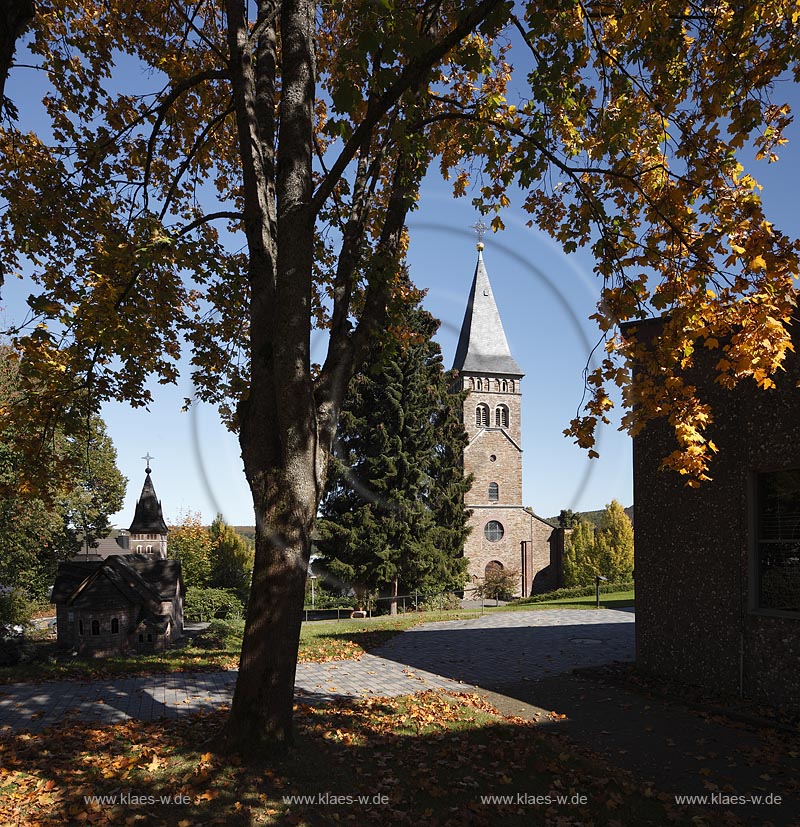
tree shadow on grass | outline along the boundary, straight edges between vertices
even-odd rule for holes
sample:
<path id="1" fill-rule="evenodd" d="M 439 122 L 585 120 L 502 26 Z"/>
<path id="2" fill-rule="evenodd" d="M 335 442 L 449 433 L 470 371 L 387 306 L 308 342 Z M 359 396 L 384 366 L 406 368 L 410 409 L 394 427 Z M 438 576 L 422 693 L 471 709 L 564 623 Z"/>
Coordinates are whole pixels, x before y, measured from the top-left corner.
<path id="1" fill-rule="evenodd" d="M 500 719 L 474 695 L 455 700 L 437 692 L 404 699 L 377 699 L 319 707 L 303 705 L 296 710 L 297 746 L 287 757 L 244 763 L 214 752 L 225 718 L 224 711 L 149 724 L 132 723 L 110 726 L 77 724 L 36 734 L 8 733 L 0 736 L 0 823 L 53 827 L 82 824 L 137 824 L 176 827 L 206 825 L 305 824 L 309 827 L 347 823 L 366 825 L 518 825 L 559 824 L 634 825 L 692 824 L 690 818 L 589 753 L 574 750 L 558 736 L 543 733 L 527 721 Z M 485 800 L 482 796 L 506 796 L 505 800 Z"/>

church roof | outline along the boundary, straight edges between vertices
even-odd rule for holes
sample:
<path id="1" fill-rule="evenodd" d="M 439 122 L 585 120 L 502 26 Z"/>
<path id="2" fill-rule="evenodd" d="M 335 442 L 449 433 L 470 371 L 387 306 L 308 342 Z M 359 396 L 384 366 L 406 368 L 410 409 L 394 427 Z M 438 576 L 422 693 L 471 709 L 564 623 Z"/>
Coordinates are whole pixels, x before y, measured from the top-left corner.
<path id="1" fill-rule="evenodd" d="M 462 373 L 479 373 L 502 374 L 520 377 L 524 375 L 519 366 L 511 354 L 489 280 L 480 245 L 478 259 L 454 361 L 453 368 Z"/>
<path id="2" fill-rule="evenodd" d="M 163 517 L 161 503 L 157 498 L 148 468 L 142 491 L 135 510 L 133 521 L 129 529 L 130 534 L 167 534 L 167 527 Z"/>

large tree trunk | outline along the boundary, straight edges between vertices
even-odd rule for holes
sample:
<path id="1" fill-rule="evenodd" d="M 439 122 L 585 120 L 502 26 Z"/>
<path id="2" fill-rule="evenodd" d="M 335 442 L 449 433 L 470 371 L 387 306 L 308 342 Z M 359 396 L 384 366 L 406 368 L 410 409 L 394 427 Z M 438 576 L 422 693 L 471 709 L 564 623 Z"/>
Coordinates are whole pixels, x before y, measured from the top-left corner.
<path id="1" fill-rule="evenodd" d="M 239 135 L 243 150 L 246 229 L 251 257 L 251 381 L 249 398 L 239 406 L 240 446 L 256 514 L 256 553 L 240 666 L 227 733 L 228 747 L 244 752 L 285 747 L 291 742 L 295 669 L 311 537 L 324 474 L 310 367 L 312 264 L 314 226 L 309 207 L 312 190 L 312 150 L 315 58 L 314 53 L 314 3 L 310 0 L 284 0 L 281 6 L 282 79 L 277 164 L 272 162 L 273 130 L 270 87 L 274 82 L 274 31 L 267 30 L 255 68 L 250 57 L 244 4 L 239 0 L 228 0 L 229 36 Z M 267 15 L 270 3 L 260 4 Z M 275 180 L 274 199 L 269 181 Z"/>
<path id="2" fill-rule="evenodd" d="M 0 115 L 5 104 L 4 95 L 6 82 L 14 56 L 17 41 L 28 27 L 33 19 L 35 11 L 33 0 L 0 0 Z"/>

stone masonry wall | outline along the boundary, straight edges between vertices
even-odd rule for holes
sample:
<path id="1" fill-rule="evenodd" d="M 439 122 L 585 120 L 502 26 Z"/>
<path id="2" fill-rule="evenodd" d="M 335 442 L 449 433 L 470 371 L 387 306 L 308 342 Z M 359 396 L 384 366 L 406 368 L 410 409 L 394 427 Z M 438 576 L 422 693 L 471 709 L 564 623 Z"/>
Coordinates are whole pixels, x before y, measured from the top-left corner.
<path id="1" fill-rule="evenodd" d="M 720 352 L 699 350 L 697 366 L 689 376 L 712 407 L 715 419 L 709 434 L 719 448 L 709 472 L 713 479 L 696 490 L 686 487 L 679 475 L 659 470 L 660 461 L 675 448 L 665 424 L 652 422 L 634 441 L 634 501 L 636 505 L 635 553 L 637 602 L 637 663 L 648 671 L 731 694 L 741 694 L 771 703 L 800 707 L 800 613 L 778 613 L 757 608 L 754 597 L 753 483 L 756 473 L 800 468 L 800 358 L 800 325 L 794 325 L 795 354 L 789 354 L 784 370 L 775 377 L 777 389 L 761 391 L 750 381 L 729 392 L 713 381 L 713 369 Z M 655 322 L 650 331 L 657 336 Z"/>

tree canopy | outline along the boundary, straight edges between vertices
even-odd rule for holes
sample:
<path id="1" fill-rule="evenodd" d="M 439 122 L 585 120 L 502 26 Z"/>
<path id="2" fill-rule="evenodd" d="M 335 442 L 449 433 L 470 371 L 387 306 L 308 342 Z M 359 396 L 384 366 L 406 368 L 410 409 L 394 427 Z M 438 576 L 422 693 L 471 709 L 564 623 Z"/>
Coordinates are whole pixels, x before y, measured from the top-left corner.
<path id="1" fill-rule="evenodd" d="M 86 413 L 80 397 L 73 402 L 84 412 L 83 430 L 69 436 L 57 426 L 52 437 L 33 458 L 29 453 L 30 443 L 24 427 L 7 427 L 0 442 L 0 544 L 4 552 L 0 556 L 0 585 L 21 587 L 37 599 L 47 598 L 55 577 L 58 562 L 68 559 L 111 532 L 109 517 L 122 507 L 127 481 L 116 466 L 116 452 L 101 417 Z M 19 358 L 10 347 L 0 347 L 0 406 L 13 405 L 18 392 Z M 33 462 L 41 469 L 38 485 L 34 489 L 25 484 L 26 468 Z"/>
<path id="2" fill-rule="evenodd" d="M 0 273 L 28 269 L 35 283 L 28 323 L 15 332 L 26 403 L 4 414 L 48 440 L 77 392 L 95 405 L 111 397 L 142 405 L 151 399 L 146 378 L 176 382 L 182 346 L 189 348 L 199 398 L 215 402 L 239 436 L 258 527 L 253 585 L 229 735 L 230 744 L 290 741 L 293 678 L 304 584 L 317 505 L 324 489 L 340 406 L 349 378 L 409 295 L 401 275 L 407 213 L 414 208 L 422 178 L 434 159 L 453 180 L 455 195 L 470 193 L 498 230 L 511 184 L 522 186 L 530 219 L 570 249 L 590 245 L 601 282 L 597 315 L 607 355 L 588 376 L 589 401 L 567 431 L 592 454 L 596 424 L 608 419 L 610 384 L 623 388 L 626 426 L 634 433 L 653 417 L 667 417 L 675 429 L 676 448 L 664 462 L 698 485 L 715 448 L 702 434 L 714 413 L 681 374 L 698 346 L 720 350 L 719 379 L 728 386 L 749 378 L 768 388 L 790 345 L 785 325 L 796 307 L 797 246 L 764 215 L 754 175 L 742 167 L 743 147 L 754 146 L 764 163 L 776 160 L 790 112 L 773 90 L 777 78 L 798 76 L 798 6 L 789 0 L 706 4 L 669 1 L 600 3 L 425 0 L 405 2 L 283 0 L 166 2 L 41 0 L 31 25 L 30 48 L 51 85 L 44 102 L 51 130 L 38 135 L 9 123 L 0 130 Z M 670 314 L 656 349 L 642 348 L 634 330 L 619 338 L 619 323 L 663 312 Z M 311 365 L 310 334 L 315 324 L 328 330 L 328 350 L 321 365 Z M 629 372 L 635 360 L 640 375 L 633 391 Z"/>

